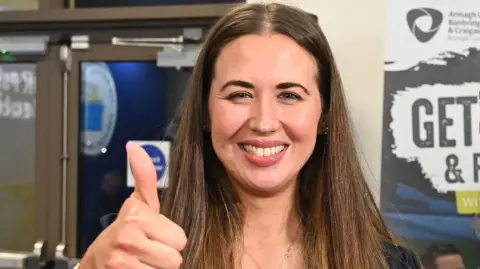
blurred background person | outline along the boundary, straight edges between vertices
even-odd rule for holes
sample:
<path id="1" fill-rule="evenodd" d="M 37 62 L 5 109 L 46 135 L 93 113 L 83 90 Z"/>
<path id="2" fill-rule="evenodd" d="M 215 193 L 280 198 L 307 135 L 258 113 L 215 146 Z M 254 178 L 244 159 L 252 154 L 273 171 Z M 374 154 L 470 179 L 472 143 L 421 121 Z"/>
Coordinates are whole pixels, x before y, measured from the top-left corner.
<path id="1" fill-rule="evenodd" d="M 426 250 L 424 254 L 421 258 L 423 266 L 427 269 L 464 269 L 466 268 L 464 264 L 463 255 L 455 245 L 451 244 L 434 244 L 429 246 Z"/>

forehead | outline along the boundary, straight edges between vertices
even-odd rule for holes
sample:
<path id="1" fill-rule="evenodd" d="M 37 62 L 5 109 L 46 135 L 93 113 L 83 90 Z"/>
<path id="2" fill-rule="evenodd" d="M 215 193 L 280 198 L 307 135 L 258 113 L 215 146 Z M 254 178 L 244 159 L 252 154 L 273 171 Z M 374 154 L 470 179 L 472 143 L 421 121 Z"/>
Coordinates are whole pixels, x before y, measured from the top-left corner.
<path id="1" fill-rule="evenodd" d="M 463 260 L 461 256 L 459 255 L 443 255 L 445 256 L 441 256 L 437 257 L 436 262 L 437 268 L 441 269 L 445 269 L 456 268 L 454 269 L 460 268 L 464 268 L 463 265 Z"/>
<path id="2" fill-rule="evenodd" d="M 292 39 L 286 36 L 278 34 L 266 34 L 264 35 L 247 35 L 236 39 L 226 45 L 220 53 L 216 63 L 215 70 L 216 78 L 223 77 L 227 77 L 231 79 L 241 76 L 246 79 L 265 78 L 292 80 L 311 80 L 316 78 L 316 67 L 314 59 L 310 54 Z"/>

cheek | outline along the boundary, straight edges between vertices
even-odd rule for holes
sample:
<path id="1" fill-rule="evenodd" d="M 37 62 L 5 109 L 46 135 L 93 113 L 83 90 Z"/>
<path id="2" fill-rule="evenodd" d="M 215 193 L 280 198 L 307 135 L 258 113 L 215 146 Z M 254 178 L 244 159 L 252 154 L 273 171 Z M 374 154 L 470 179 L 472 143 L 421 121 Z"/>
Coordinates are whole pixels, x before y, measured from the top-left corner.
<path id="1" fill-rule="evenodd" d="M 295 114 L 291 113 L 296 116 L 289 116 L 288 124 L 284 124 L 287 134 L 293 143 L 292 152 L 295 159 L 292 163 L 292 165 L 302 167 L 307 161 L 313 153 L 318 136 L 318 125 L 321 115 L 321 111 L 316 111 L 314 109 L 307 111 L 299 111 Z"/>
<path id="2" fill-rule="evenodd" d="M 292 138 L 293 139 L 299 141 L 311 141 L 315 142 L 318 132 L 318 125 L 320 121 L 321 117 L 321 109 L 317 106 L 304 106 L 300 107 L 294 111 L 285 111 L 282 116 L 284 125 Z"/>
<path id="3" fill-rule="evenodd" d="M 242 126 L 245 120 L 245 116 L 242 110 L 237 109 L 233 106 L 225 101 L 214 100 L 209 106 L 211 130 L 212 138 L 214 144 L 217 144 L 217 146 L 221 146 L 225 144 L 228 144 L 229 140 L 233 138 L 236 133 Z"/>

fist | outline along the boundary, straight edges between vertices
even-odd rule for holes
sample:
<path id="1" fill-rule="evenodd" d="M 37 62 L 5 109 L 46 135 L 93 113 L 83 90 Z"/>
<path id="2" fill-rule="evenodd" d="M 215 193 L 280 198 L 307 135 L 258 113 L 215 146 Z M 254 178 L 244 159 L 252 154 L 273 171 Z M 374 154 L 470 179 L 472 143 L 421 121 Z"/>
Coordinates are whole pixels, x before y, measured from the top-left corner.
<path id="1" fill-rule="evenodd" d="M 175 269 L 180 268 L 183 261 L 181 254 L 188 240 L 182 228 L 164 216 L 160 214 L 160 203 L 157 190 L 157 180 L 156 171 L 150 157 L 139 145 L 129 142 L 127 146 L 128 159 L 131 165 L 133 174 L 135 178 L 135 189 L 131 196 L 124 203 L 117 218 L 108 228 L 103 231 L 89 248 L 81 262 L 79 269 Z"/>

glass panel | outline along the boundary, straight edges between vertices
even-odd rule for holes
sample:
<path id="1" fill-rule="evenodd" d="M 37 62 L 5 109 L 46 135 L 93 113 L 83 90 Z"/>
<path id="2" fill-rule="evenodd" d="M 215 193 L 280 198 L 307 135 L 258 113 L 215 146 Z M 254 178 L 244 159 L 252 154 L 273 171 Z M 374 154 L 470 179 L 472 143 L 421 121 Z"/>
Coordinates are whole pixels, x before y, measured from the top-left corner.
<path id="1" fill-rule="evenodd" d="M 38 9 L 39 5 L 39 0 L 0 0 L 0 11 L 9 10 L 34 10 Z"/>
<path id="2" fill-rule="evenodd" d="M 144 6 L 150 6 L 173 5 L 178 5 L 201 4 L 209 4 L 232 3 L 245 2 L 245 0 L 183 0 L 104 0 L 100 1 L 96 0 L 75 0 L 75 7 L 79 8 L 90 7 L 121 7 Z"/>
<path id="3" fill-rule="evenodd" d="M 100 219 L 105 214 L 118 212 L 126 197 L 130 194 L 132 190 L 127 183 L 127 165 L 125 145 L 129 140 L 156 141 L 164 139 L 166 128 L 178 109 L 191 74 L 191 70 L 181 70 L 166 68 L 158 68 L 155 61 L 147 62 L 82 62 L 81 67 L 82 91 L 80 111 L 80 132 L 79 181 L 79 252 L 80 257 L 101 230 Z M 165 159 L 162 159 L 165 167 Z"/>
<path id="4" fill-rule="evenodd" d="M 36 70 L 36 65 L 32 63 L 0 63 L 0 195 L 0 249 L 20 251 L 31 250 L 34 242 L 34 192 L 35 144 Z"/>

